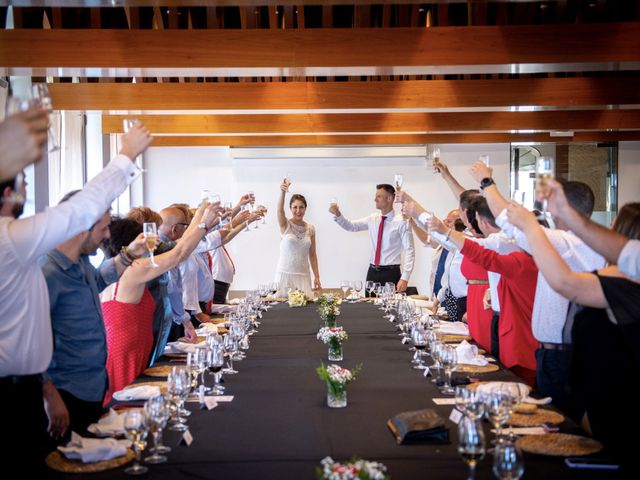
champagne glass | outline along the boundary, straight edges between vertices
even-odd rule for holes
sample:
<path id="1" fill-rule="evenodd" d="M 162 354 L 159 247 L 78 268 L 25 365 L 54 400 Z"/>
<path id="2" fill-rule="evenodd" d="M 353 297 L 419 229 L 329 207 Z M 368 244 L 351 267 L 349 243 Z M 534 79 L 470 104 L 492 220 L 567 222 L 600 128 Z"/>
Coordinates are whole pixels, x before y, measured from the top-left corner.
<path id="1" fill-rule="evenodd" d="M 154 250 L 156 245 L 157 235 L 157 226 L 155 222 L 144 222 L 143 225 L 143 235 L 145 239 L 145 243 L 150 255 L 151 261 L 149 264 L 149 267 L 158 267 L 158 265 L 154 259 Z"/>
<path id="2" fill-rule="evenodd" d="M 288 188 L 291 185 L 292 181 L 290 172 L 287 172 L 285 175 L 284 181 L 286 182 Z"/>
<path id="3" fill-rule="evenodd" d="M 262 217 L 262 222 L 261 222 L 263 225 L 266 224 L 266 215 L 269 209 L 268 204 L 267 202 L 264 202 L 262 206 L 264 207 L 264 213 Z"/>
<path id="4" fill-rule="evenodd" d="M 123 122 L 123 129 L 124 133 L 128 133 L 129 131 L 134 125 L 137 120 L 133 119 L 124 119 Z M 142 168 L 142 155 L 138 155 L 135 160 L 135 163 L 141 172 L 145 172 L 146 170 Z"/>
<path id="5" fill-rule="evenodd" d="M 469 467 L 469 480 L 474 480 L 475 476 L 475 469 L 478 462 L 484 458 L 485 452 L 485 439 L 483 430 L 478 420 L 473 420 L 469 417 L 463 416 L 458 425 L 458 452 Z"/>
<path id="6" fill-rule="evenodd" d="M 126 436 L 132 443 L 135 454 L 135 461 L 133 465 L 125 470 L 125 473 L 132 475 L 138 475 L 148 472 L 148 467 L 140 465 L 141 453 L 146 445 L 147 430 L 143 411 L 136 409 L 129 409 L 124 415 L 124 428 Z"/>
<path id="7" fill-rule="evenodd" d="M 493 472 L 496 477 L 501 480 L 517 480 L 524 474 L 524 463 L 520 449 L 511 441 L 507 441 L 501 444 L 496 445 L 494 453 Z"/>
<path id="8" fill-rule="evenodd" d="M 537 193 L 542 200 L 543 211 L 545 215 L 548 213 L 548 198 L 550 194 L 550 190 L 548 184 L 548 180 L 554 179 L 555 175 L 555 161 L 553 157 L 547 156 L 541 156 L 536 161 L 536 189 Z"/>
<path id="9" fill-rule="evenodd" d="M 398 173 L 394 175 L 394 185 L 397 191 L 400 191 L 402 187 L 403 183 L 403 175 Z"/>
<path id="10" fill-rule="evenodd" d="M 255 204 L 255 192 L 251 190 L 247 192 L 250 198 L 250 204 L 253 205 Z"/>
<path id="11" fill-rule="evenodd" d="M 479 160 L 483 162 L 486 166 L 489 166 L 490 164 L 490 156 L 486 154 L 479 156 Z"/>
<path id="12" fill-rule="evenodd" d="M 46 83 L 38 83 L 32 85 L 32 89 L 33 99 L 43 108 L 49 110 L 53 109 L 51 97 Z M 50 124 L 48 128 L 48 133 L 51 141 L 51 145 L 48 152 L 54 152 L 61 149 L 54 131 Z"/>
<path id="13" fill-rule="evenodd" d="M 440 173 L 439 167 L 440 161 L 440 149 L 438 148 L 434 148 L 432 154 L 432 164 L 434 173 Z"/>

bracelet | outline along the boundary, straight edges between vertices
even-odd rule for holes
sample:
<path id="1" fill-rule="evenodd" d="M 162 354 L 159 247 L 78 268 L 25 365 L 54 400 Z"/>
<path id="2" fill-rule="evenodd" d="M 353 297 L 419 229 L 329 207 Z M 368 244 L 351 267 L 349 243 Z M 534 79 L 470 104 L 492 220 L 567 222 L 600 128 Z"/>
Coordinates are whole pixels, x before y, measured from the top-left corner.
<path id="1" fill-rule="evenodd" d="M 446 241 L 449 241 L 451 233 L 452 233 L 452 228 L 449 228 L 449 229 L 446 236 Z"/>

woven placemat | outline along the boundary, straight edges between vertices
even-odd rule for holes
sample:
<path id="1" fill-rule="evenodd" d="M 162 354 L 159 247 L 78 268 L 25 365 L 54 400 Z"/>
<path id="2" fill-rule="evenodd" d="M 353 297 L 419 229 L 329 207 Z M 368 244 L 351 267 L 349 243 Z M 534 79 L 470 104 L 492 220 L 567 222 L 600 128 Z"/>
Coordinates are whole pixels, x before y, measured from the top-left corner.
<path id="1" fill-rule="evenodd" d="M 131 449 L 127 449 L 125 455 L 109 460 L 92 463 L 84 463 L 78 460 L 72 460 L 68 459 L 60 452 L 56 450 L 50 453 L 45 460 L 47 466 L 51 469 L 65 473 L 88 473 L 104 471 L 114 469 L 126 464 L 135 459 L 135 454 Z"/>
<path id="2" fill-rule="evenodd" d="M 534 404 L 526 403 L 522 403 L 513 408 L 514 413 L 526 415 L 530 415 L 534 413 L 538 410 L 538 406 Z"/>
<path id="3" fill-rule="evenodd" d="M 543 455 L 556 456 L 580 456 L 593 454 L 598 452 L 604 447 L 599 442 L 591 438 L 568 434 L 558 433 L 544 435 L 531 435 L 525 436 L 517 440 L 516 445 L 526 452 Z"/>
<path id="4" fill-rule="evenodd" d="M 163 355 L 169 358 L 175 358 L 186 359 L 187 355 L 186 353 L 166 353 Z"/>
<path id="5" fill-rule="evenodd" d="M 465 340 L 467 341 L 471 341 L 472 337 L 471 336 L 461 335 L 443 334 L 441 340 L 446 343 L 459 343 Z"/>
<path id="6" fill-rule="evenodd" d="M 500 370 L 499 366 L 495 364 L 490 363 L 485 366 L 481 366 L 466 364 L 457 364 L 455 371 L 459 373 L 472 373 L 476 374 L 487 373 L 495 372 Z"/>
<path id="7" fill-rule="evenodd" d="M 159 388 L 160 388 L 161 392 L 165 392 L 168 391 L 168 383 L 165 381 L 151 381 L 147 382 L 142 382 L 131 384 L 123 388 L 126 389 L 124 390 L 143 386 L 155 386 Z"/>
<path id="8" fill-rule="evenodd" d="M 561 424 L 565 419 L 564 415 L 548 409 L 538 408 L 533 412 L 525 414 L 521 413 L 513 413 L 508 422 L 511 425 L 515 427 L 529 427 L 538 426 L 546 423 L 556 425 Z"/>
<path id="9" fill-rule="evenodd" d="M 155 377 L 167 377 L 171 373 L 173 366 L 171 365 L 162 365 L 160 366 L 156 366 L 148 368 L 144 370 L 143 374 L 148 376 Z"/>

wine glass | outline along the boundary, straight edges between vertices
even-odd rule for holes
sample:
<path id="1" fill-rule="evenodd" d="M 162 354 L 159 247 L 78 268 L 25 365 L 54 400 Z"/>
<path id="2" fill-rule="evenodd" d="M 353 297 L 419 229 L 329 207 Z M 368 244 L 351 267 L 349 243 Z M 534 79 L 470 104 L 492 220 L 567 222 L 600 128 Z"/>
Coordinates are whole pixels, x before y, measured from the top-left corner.
<path id="1" fill-rule="evenodd" d="M 345 280 L 342 280 L 341 283 L 341 288 L 343 292 L 343 301 L 346 297 L 347 292 L 350 288 L 350 284 L 349 281 Z"/>
<path id="2" fill-rule="evenodd" d="M 501 480 L 517 480 L 524 474 L 524 463 L 520 449 L 512 441 L 507 441 L 503 443 L 496 445 L 494 453 L 493 472 L 496 477 Z"/>
<path id="3" fill-rule="evenodd" d="M 52 100 L 46 83 L 38 83 L 32 85 L 32 89 L 33 99 L 43 108 L 49 110 L 53 110 Z M 54 131 L 50 124 L 48 128 L 48 133 L 51 141 L 51 145 L 48 152 L 54 152 L 61 149 Z"/>
<path id="4" fill-rule="evenodd" d="M 250 204 L 253 205 L 255 204 L 255 192 L 252 190 L 248 191 L 248 193 L 250 199 Z"/>
<path id="5" fill-rule="evenodd" d="M 353 282 L 353 289 L 355 290 L 356 294 L 356 302 L 359 301 L 361 292 L 363 288 L 363 282 L 360 280 Z"/>
<path id="6" fill-rule="evenodd" d="M 145 239 L 145 243 L 150 255 L 151 262 L 149 263 L 149 267 L 158 267 L 158 265 L 154 259 L 154 250 L 156 245 L 157 237 L 157 226 L 155 222 L 144 222 L 143 225 L 143 235 Z"/>
<path id="7" fill-rule="evenodd" d="M 140 465 L 141 453 L 146 445 L 147 428 L 145 424 L 145 419 L 143 411 L 136 409 L 129 409 L 124 415 L 124 428 L 126 436 L 132 443 L 135 454 L 135 460 L 133 465 L 125 470 L 125 473 L 133 475 L 138 475 L 148 472 L 148 467 Z"/>
<path id="8" fill-rule="evenodd" d="M 262 206 L 264 207 L 264 213 L 262 217 L 262 222 L 261 222 L 263 225 L 266 224 L 266 215 L 268 211 L 269 207 L 267 202 L 264 202 Z"/>
<path id="9" fill-rule="evenodd" d="M 479 421 L 463 416 L 458 425 L 458 452 L 469 467 L 469 480 L 475 479 L 475 469 L 478 462 L 484 458 L 485 452 L 485 440 L 484 433 Z"/>
<path id="10" fill-rule="evenodd" d="M 397 191 L 400 191 L 402 187 L 403 183 L 403 175 L 398 173 L 394 175 L 394 185 Z"/>
<path id="11" fill-rule="evenodd" d="M 137 120 L 135 119 L 124 119 L 123 122 L 123 129 L 124 133 L 128 133 L 129 131 L 134 125 Z M 135 160 L 135 163 L 141 172 L 145 172 L 146 170 L 142 168 L 142 155 L 138 155 Z"/>
<path id="12" fill-rule="evenodd" d="M 160 446 L 162 446 L 162 431 L 168 420 L 168 409 L 165 404 L 164 397 L 161 394 L 148 400 L 143 407 L 148 420 L 149 430 L 153 437 L 154 443 L 154 447 L 150 449 L 152 455 L 145 458 L 145 462 L 153 464 L 162 463 L 167 461 L 167 457 L 160 454 Z"/>
<path id="13" fill-rule="evenodd" d="M 555 161 L 553 157 L 547 156 L 541 156 L 536 161 L 536 191 L 538 195 L 542 200 L 543 213 L 546 215 L 548 212 L 548 198 L 550 194 L 550 189 L 548 185 L 548 180 L 554 179 L 555 175 Z"/>
<path id="14" fill-rule="evenodd" d="M 187 420 L 182 416 L 184 401 L 188 395 L 191 389 L 191 375 L 187 368 L 183 367 L 174 367 L 168 377 L 168 382 L 169 392 L 171 396 L 171 401 L 175 407 L 173 422 L 170 426 L 169 429 L 173 431 L 179 431 L 183 432 L 189 429 L 186 424 Z"/>
<path id="15" fill-rule="evenodd" d="M 224 393 L 225 389 L 220 383 L 221 372 L 224 361 L 224 355 L 223 346 L 218 345 L 213 348 L 207 350 L 207 363 L 209 371 L 214 374 L 214 379 L 213 394 L 220 395 Z"/>
<path id="16" fill-rule="evenodd" d="M 427 368 L 424 364 L 422 360 L 422 356 L 423 352 L 426 348 L 427 342 L 424 335 L 424 329 L 417 324 L 412 330 L 411 335 L 411 339 L 416 350 L 413 358 L 417 360 L 417 364 L 412 368 L 416 369 L 423 370 Z"/>
<path id="17" fill-rule="evenodd" d="M 365 286 L 366 291 L 370 292 L 369 293 L 369 297 L 371 297 L 375 288 L 375 282 L 371 281 L 366 281 Z"/>
<path id="18" fill-rule="evenodd" d="M 440 355 L 440 361 L 445 374 L 445 382 L 441 390 L 442 394 L 454 394 L 455 392 L 452 386 L 452 373 L 456 366 L 457 362 L 457 354 L 455 348 L 451 346 L 445 344 L 442 348 Z"/>
<path id="19" fill-rule="evenodd" d="M 489 166 L 490 164 L 490 156 L 486 154 L 482 155 L 480 155 L 479 160 L 483 162 L 486 166 Z"/>
<path id="20" fill-rule="evenodd" d="M 440 149 L 438 148 L 434 148 L 432 154 L 432 164 L 434 173 L 440 173 L 439 167 L 440 159 Z"/>

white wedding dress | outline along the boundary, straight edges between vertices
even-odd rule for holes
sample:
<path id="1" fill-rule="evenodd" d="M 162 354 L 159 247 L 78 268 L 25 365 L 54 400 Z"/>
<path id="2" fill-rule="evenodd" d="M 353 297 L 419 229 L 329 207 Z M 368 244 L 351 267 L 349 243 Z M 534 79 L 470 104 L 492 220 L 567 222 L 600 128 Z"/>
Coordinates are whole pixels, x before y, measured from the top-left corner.
<path id="1" fill-rule="evenodd" d="M 279 283 L 278 297 L 287 297 L 289 289 L 297 289 L 303 291 L 308 297 L 312 298 L 313 294 L 310 275 L 309 252 L 311 245 L 311 238 L 315 231 L 313 225 L 307 223 L 306 226 L 297 226 L 287 219 L 287 226 L 282 236 L 280 247 L 280 253 L 276 270 L 275 281 Z"/>

